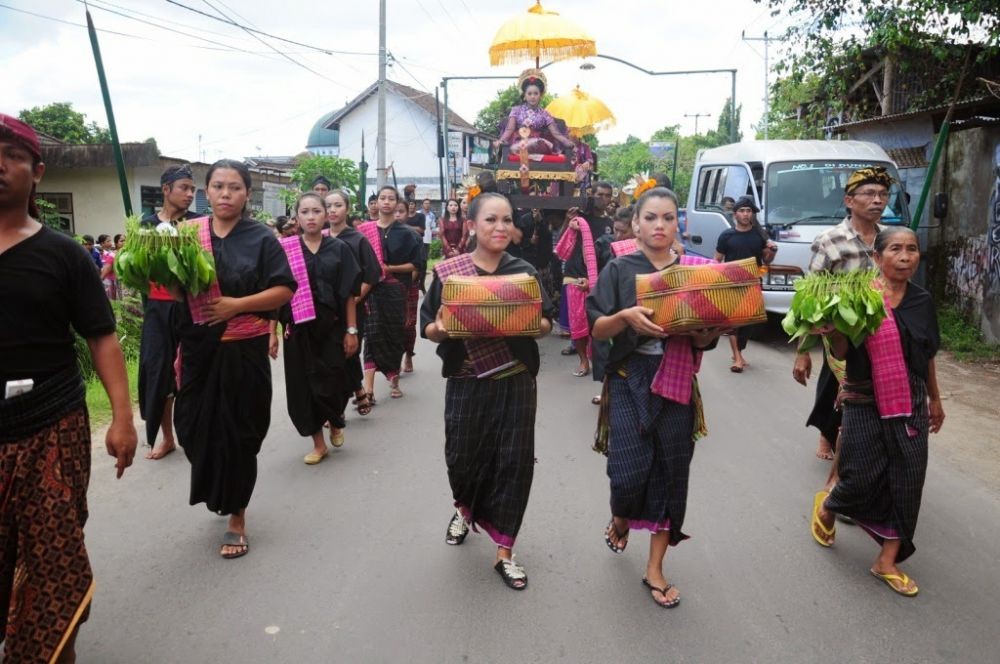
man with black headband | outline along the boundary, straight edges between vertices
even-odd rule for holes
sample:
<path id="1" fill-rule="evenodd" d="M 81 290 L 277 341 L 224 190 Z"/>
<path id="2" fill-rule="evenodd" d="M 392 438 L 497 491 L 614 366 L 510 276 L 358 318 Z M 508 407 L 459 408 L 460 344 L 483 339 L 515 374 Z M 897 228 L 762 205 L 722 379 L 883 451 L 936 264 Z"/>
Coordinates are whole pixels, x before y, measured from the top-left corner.
<path id="1" fill-rule="evenodd" d="M 885 168 L 876 166 L 860 169 L 851 174 L 845 186 L 844 203 L 849 213 L 842 223 L 819 234 L 812 244 L 812 256 L 809 272 L 823 271 L 840 272 L 875 268 L 873 255 L 875 239 L 882 227 L 878 224 L 888 203 L 890 190 L 893 180 Z M 818 379 L 815 406 L 807 421 L 807 426 L 817 426 L 821 434 L 816 456 L 822 459 L 833 460 L 835 444 L 841 423 L 841 415 L 834 405 L 839 387 L 838 381 L 825 360 Z M 810 353 L 799 353 L 796 357 L 792 377 L 804 386 L 811 374 L 812 365 Z M 830 474 L 830 486 L 836 480 L 836 462 Z"/>
<path id="2" fill-rule="evenodd" d="M 155 283 L 150 283 L 149 297 L 145 300 L 138 383 L 140 413 L 146 424 L 146 442 L 151 448 L 145 458 L 155 460 L 164 457 L 176 448 L 173 432 L 173 397 L 176 386 L 174 367 L 178 343 L 175 328 L 175 319 L 177 303 L 167 289 Z M 154 226 L 158 232 L 176 234 L 176 226 L 179 221 L 198 217 L 188 210 L 194 199 L 196 190 L 191 165 L 169 167 L 160 177 L 164 203 L 161 209 L 146 216 L 141 222 L 146 226 Z M 156 439 L 161 426 L 163 430 L 162 445 L 156 446 Z"/>
<path id="3" fill-rule="evenodd" d="M 320 175 L 313 179 L 311 186 L 311 190 L 324 198 L 330 192 L 333 187 L 332 182 L 324 176 Z"/>
<path id="4" fill-rule="evenodd" d="M 0 634 L 5 662 L 75 661 L 75 640 L 78 627 L 88 617 L 94 582 L 84 539 L 91 458 L 90 427 L 72 329 L 85 339 L 96 371 L 103 384 L 112 407 L 112 422 L 106 436 L 106 451 L 117 459 L 118 478 L 132 462 L 136 444 L 124 359 L 117 338 L 114 317 L 89 254 L 71 238 L 40 224 L 34 200 L 35 188 L 45 171 L 37 134 L 28 124 L 0 113 L 0 303 L 0 466 Z"/>

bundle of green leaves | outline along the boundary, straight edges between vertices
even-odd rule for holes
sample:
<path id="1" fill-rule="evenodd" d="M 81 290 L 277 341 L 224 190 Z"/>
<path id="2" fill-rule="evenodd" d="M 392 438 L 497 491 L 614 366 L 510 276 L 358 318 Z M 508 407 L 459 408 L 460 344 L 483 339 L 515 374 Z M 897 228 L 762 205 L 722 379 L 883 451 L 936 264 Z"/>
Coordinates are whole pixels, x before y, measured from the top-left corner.
<path id="1" fill-rule="evenodd" d="M 216 279 L 214 259 L 210 253 L 204 250 L 199 240 L 197 226 L 182 223 L 178 228 L 161 231 L 142 226 L 137 215 L 126 219 L 126 242 L 115 258 L 115 273 L 124 285 L 147 294 L 151 281 L 169 288 L 179 288 L 195 295 L 205 292 Z"/>
<path id="2" fill-rule="evenodd" d="M 819 338 L 812 330 L 831 324 L 857 346 L 869 335 L 877 331 L 886 315 L 882 293 L 874 285 L 879 275 L 877 270 L 859 270 L 839 273 L 821 272 L 811 273 L 795 283 L 795 292 L 788 312 L 781 325 L 792 341 L 801 338 L 800 349 L 805 351 L 815 345 Z"/>

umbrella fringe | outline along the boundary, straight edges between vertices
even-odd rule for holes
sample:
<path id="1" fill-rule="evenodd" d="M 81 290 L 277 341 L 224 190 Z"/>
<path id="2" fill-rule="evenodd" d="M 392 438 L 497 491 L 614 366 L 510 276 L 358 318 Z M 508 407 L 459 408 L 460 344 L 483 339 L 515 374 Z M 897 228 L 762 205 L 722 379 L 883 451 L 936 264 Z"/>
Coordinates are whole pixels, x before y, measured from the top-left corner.
<path id="1" fill-rule="evenodd" d="M 543 54 L 545 58 L 556 61 L 574 58 L 580 58 L 597 55 L 596 47 L 592 44 L 575 44 L 563 46 L 547 46 L 544 41 L 538 46 L 510 48 L 506 45 L 490 48 L 490 62 L 491 66 L 522 63 L 528 60 L 533 60 Z"/>

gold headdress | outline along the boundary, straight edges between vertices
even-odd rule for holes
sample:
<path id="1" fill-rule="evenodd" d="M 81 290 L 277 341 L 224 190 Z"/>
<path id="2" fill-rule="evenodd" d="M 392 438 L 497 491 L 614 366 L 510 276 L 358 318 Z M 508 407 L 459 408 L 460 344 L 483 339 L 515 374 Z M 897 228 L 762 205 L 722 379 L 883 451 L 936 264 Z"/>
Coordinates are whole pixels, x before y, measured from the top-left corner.
<path id="1" fill-rule="evenodd" d="M 518 79 L 518 89 L 523 91 L 525 84 L 528 83 L 540 84 L 543 94 L 547 86 L 547 80 L 544 74 L 540 69 L 534 68 L 529 68 L 522 72 Z"/>

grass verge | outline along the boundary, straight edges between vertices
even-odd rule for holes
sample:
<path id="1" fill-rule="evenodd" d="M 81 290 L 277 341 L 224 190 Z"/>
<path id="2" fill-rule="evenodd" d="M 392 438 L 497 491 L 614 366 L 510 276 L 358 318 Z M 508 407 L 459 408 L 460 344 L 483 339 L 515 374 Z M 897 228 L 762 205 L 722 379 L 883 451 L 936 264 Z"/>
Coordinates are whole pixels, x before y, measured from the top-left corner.
<path id="1" fill-rule="evenodd" d="M 942 344 L 942 348 L 951 352 L 957 360 L 965 362 L 1000 362 L 1000 346 L 991 344 L 984 339 L 980 329 L 970 321 L 964 313 L 957 308 L 946 306 L 938 309 L 938 319 Z"/>
<path id="2" fill-rule="evenodd" d="M 112 414 L 109 400 L 103 386 L 96 374 L 86 381 L 86 402 L 90 417 L 92 426 L 95 429 L 110 423 Z M 138 379 L 138 361 L 126 361 L 126 366 L 130 396 L 137 395 Z"/>

